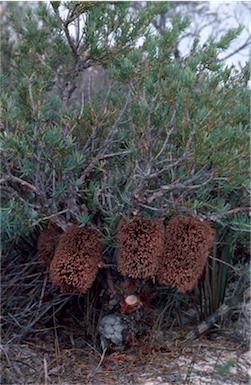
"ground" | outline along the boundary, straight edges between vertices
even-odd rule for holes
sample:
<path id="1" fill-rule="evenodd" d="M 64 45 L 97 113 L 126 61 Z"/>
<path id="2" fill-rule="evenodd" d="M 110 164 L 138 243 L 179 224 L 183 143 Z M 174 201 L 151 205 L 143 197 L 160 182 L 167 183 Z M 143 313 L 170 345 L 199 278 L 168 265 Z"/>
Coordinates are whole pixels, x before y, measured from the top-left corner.
<path id="1" fill-rule="evenodd" d="M 226 336 L 222 331 L 212 338 L 201 337 L 191 343 L 183 342 L 178 332 L 174 332 L 167 335 L 160 335 L 154 339 L 145 338 L 129 349 L 123 352 L 111 352 L 106 354 L 102 363 L 100 352 L 88 346 L 80 348 L 81 342 L 72 340 L 67 348 L 65 342 L 60 342 L 56 334 L 54 340 L 49 344 L 47 338 L 27 343 L 2 345 L 2 357 L 3 367 L 1 384 L 6 385 L 12 384 L 33 385 L 112 385 L 171 385 L 175 384 L 184 385 L 202 385 L 206 384 L 217 385 L 240 385 L 249 383 L 251 372 L 251 353 L 243 343 L 229 337 L 231 331 L 227 331 Z"/>
<path id="2" fill-rule="evenodd" d="M 175 385 L 241 385 L 248 384 L 251 376 L 251 353 L 249 349 L 248 339 L 250 335 L 250 301 L 239 305 L 238 312 L 227 322 L 215 323 L 212 328 L 198 338 L 190 342 L 185 339 L 188 334 L 198 323 L 174 322 L 175 318 L 167 323 L 154 323 L 148 334 L 135 341 L 132 346 L 122 352 L 107 352 L 103 357 L 96 326 L 90 306 L 98 294 L 82 296 L 62 294 L 50 283 L 47 271 L 38 259 L 23 252 L 14 254 L 3 259 L 2 268 L 2 314 L 1 351 L 2 365 L 0 379 L 1 385 Z"/>

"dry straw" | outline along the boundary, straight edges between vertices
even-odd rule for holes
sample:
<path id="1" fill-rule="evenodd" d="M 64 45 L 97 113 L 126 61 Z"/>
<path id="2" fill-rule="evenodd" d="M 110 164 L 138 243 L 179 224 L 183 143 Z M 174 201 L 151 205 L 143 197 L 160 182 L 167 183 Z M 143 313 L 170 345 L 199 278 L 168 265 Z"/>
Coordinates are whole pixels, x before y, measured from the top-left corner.
<path id="1" fill-rule="evenodd" d="M 165 245 L 164 252 L 161 258 L 160 267 L 157 276 L 159 283 L 165 285 L 170 285 L 177 288 L 181 292 L 185 292 L 192 289 L 197 282 L 201 275 L 205 266 L 209 254 L 209 250 L 213 243 L 215 234 L 215 231 L 207 221 L 189 216 L 185 217 L 177 215 L 172 218 L 168 223 L 166 229 Z"/>
<path id="2" fill-rule="evenodd" d="M 117 238 L 117 254 L 116 252 L 118 269 L 122 275 L 134 278 L 143 278 L 154 277 L 158 269 L 159 257 L 163 251 L 165 230 L 164 225 L 162 220 L 157 218 L 143 218 L 137 217 L 128 222 L 123 217 L 119 222 Z"/>
<path id="3" fill-rule="evenodd" d="M 85 226 L 84 228 L 79 228 L 78 225 L 70 225 L 60 240 L 50 267 L 50 274 L 52 282 L 60 287 L 62 292 L 74 292 L 85 293 L 92 285 L 96 277 L 98 270 L 98 265 L 100 261 L 102 253 L 102 246 L 99 232 L 89 226 Z"/>

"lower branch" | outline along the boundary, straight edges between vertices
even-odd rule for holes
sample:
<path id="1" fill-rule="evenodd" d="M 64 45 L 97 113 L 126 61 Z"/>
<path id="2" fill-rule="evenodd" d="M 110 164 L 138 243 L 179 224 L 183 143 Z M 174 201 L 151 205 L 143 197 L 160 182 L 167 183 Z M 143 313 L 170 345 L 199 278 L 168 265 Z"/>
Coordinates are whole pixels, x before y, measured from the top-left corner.
<path id="1" fill-rule="evenodd" d="M 3 176 L 0 180 L 0 184 L 2 184 L 8 182 L 12 182 L 17 183 L 27 188 L 33 192 L 37 194 L 39 194 L 39 193 L 36 188 L 36 187 L 31 184 L 30 183 L 23 180 L 19 178 L 12 175 L 5 175 L 7 176 Z"/>

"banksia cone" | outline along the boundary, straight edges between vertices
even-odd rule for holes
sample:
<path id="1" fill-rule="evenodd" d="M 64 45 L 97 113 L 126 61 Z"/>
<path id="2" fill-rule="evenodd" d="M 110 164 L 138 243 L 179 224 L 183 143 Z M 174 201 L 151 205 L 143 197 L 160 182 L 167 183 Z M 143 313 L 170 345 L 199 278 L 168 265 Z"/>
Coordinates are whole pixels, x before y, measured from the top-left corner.
<path id="1" fill-rule="evenodd" d="M 181 292 L 185 292 L 192 289 L 200 277 L 204 268 L 209 254 L 209 250 L 212 245 L 214 240 L 215 232 L 208 222 L 190 216 L 186 217 L 178 216 L 174 216 L 167 225 L 164 251 L 160 263 L 160 267 L 157 275 L 158 283 L 166 285 L 168 284 L 176 288 Z"/>
<path id="2" fill-rule="evenodd" d="M 118 226 L 117 243 L 118 248 L 116 253 L 118 268 L 119 271 L 122 275 L 134 278 L 143 278 L 154 277 L 158 269 L 159 257 L 163 251 L 165 231 L 164 225 L 161 219 L 144 218 L 136 217 L 131 222 L 127 223 L 125 219 L 121 219 Z"/>
<path id="3" fill-rule="evenodd" d="M 38 239 L 37 244 L 37 248 L 39 252 L 39 256 L 47 266 L 50 266 L 52 260 L 54 255 L 55 249 L 63 232 L 58 226 L 52 224 L 42 231 Z"/>
<path id="4" fill-rule="evenodd" d="M 59 285 L 62 291 L 70 292 L 74 291 L 84 293 L 91 287 L 96 277 L 98 270 L 98 266 L 101 259 L 102 247 L 99 232 L 88 226 L 80 228 L 76 225 L 71 225 L 66 230 L 66 231 L 60 240 L 50 267 L 50 273 L 51 279 L 54 284 Z"/>

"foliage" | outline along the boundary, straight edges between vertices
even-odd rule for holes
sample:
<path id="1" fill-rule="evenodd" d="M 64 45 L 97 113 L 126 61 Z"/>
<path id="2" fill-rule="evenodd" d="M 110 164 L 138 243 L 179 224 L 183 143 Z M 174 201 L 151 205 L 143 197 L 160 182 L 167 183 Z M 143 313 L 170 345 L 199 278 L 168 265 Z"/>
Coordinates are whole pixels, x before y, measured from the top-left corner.
<path id="1" fill-rule="evenodd" d="M 221 376 L 224 377 L 226 377 L 229 373 L 231 369 L 234 365 L 234 360 L 232 359 L 230 359 L 225 362 L 225 363 L 220 365 L 216 365 L 216 373 Z"/>
<path id="2" fill-rule="evenodd" d="M 219 247 L 223 242 L 226 227 L 230 246 L 235 237 L 249 230 L 247 210 L 248 202 L 247 172 L 249 160 L 249 91 L 246 84 L 249 78 L 248 65 L 240 73 L 221 62 L 217 57 L 240 32 L 240 29 L 230 31 L 218 41 L 211 40 L 202 47 L 196 39 L 190 54 L 184 59 L 175 59 L 173 54 L 179 36 L 187 26 L 188 21 L 173 17 L 171 26 L 160 35 L 151 28 L 151 21 L 158 15 L 166 11 L 166 3 L 150 2 L 139 10 L 131 12 L 130 2 L 69 2 L 65 5 L 67 15 L 63 18 L 60 2 L 53 2 L 52 7 L 44 3 L 32 8 L 28 7 L 24 17 L 17 17 L 14 7 L 9 17 L 15 39 L 14 45 L 6 37 L 2 53 L 7 56 L 8 46 L 12 44 L 11 58 L 4 56 L 4 63 L 9 59 L 9 65 L 2 66 L 1 84 L 2 130 L 1 134 L 2 152 L 1 178 L 2 190 L 2 232 L 5 245 L 32 231 L 35 226 L 52 220 L 64 229 L 67 222 L 76 219 L 84 224 L 90 219 L 102 225 L 105 233 L 113 234 L 114 227 L 120 216 L 134 210 L 153 216 L 170 216 L 176 212 L 194 214 L 213 221 L 217 225 Z M 109 75 L 109 87 L 87 103 L 74 97 L 82 71 L 102 65 Z M 75 25 L 75 35 L 71 32 Z"/>
<path id="3" fill-rule="evenodd" d="M 114 130 L 117 130 L 117 119 L 120 114 L 118 106 L 114 109 L 110 90 L 107 95 L 107 111 L 104 115 L 100 105 L 95 100 L 93 105 L 83 105 L 70 101 L 80 72 L 87 68 L 101 63 L 105 66 L 113 56 L 118 56 L 120 52 L 126 53 L 133 49 L 138 37 L 147 32 L 149 22 L 156 12 L 165 7 L 158 5 L 148 5 L 143 12 L 126 17 L 130 3 L 87 3 L 69 3 L 65 5 L 68 9 L 68 14 L 65 20 L 61 18 L 57 6 L 52 13 L 46 4 L 42 3 L 35 9 L 28 8 L 24 18 L 17 18 L 15 13 L 10 13 L 9 17 L 16 35 L 15 53 L 9 67 L 4 67 L 2 77 L 2 169 L 3 177 L 0 182 L 8 184 L 3 187 L 3 235 L 11 239 L 15 239 L 28 229 L 44 220 L 48 216 L 57 216 L 59 212 L 81 218 L 80 205 L 88 202 L 90 212 L 95 214 L 96 206 L 93 196 L 97 189 L 95 178 L 99 180 L 103 172 L 101 161 L 104 155 L 110 157 L 109 151 L 114 144 L 108 140 L 107 135 L 110 125 L 114 125 Z M 69 26 L 81 17 L 86 21 L 83 31 L 78 39 L 69 35 Z M 93 182 L 88 175 L 88 168 L 94 172 Z M 111 140 L 115 133 L 110 133 Z M 113 39 L 112 46 L 108 43 Z"/>

